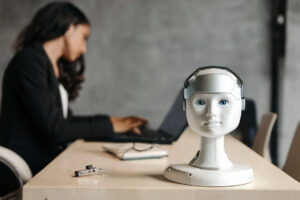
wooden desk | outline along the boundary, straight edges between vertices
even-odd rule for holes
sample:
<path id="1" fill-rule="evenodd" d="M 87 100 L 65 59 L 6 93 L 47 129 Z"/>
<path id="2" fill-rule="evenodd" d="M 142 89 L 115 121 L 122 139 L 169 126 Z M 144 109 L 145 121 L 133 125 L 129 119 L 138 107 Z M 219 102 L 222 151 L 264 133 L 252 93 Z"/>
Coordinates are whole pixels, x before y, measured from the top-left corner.
<path id="1" fill-rule="evenodd" d="M 170 164 L 189 162 L 197 151 L 199 146 L 199 136 L 187 129 L 174 145 L 162 145 L 161 148 L 166 149 L 169 154 L 168 158 L 148 160 L 125 161 L 121 161 L 109 154 L 103 152 L 100 142 L 86 142 L 79 140 L 74 143 L 45 168 L 24 186 L 23 191 L 23 196 L 24 200 L 55 200 L 62 199 L 66 200 L 85 199 L 93 200 L 94 199 L 120 199 L 124 200 L 129 199 L 153 199 L 157 200 L 176 199 L 221 199 L 228 200 L 241 199 L 245 200 L 252 199 L 258 200 L 263 199 L 282 200 L 295 199 L 300 200 L 300 184 L 292 178 L 231 136 L 226 136 L 225 141 L 226 149 L 230 159 L 234 162 L 238 162 L 246 164 L 254 169 L 255 179 L 251 184 L 232 187 L 200 187 L 183 185 L 167 181 L 163 176 L 164 169 Z M 98 175 L 83 177 L 73 177 L 74 170 L 83 169 L 87 164 L 91 164 L 95 166 L 108 169 L 105 175 Z"/>

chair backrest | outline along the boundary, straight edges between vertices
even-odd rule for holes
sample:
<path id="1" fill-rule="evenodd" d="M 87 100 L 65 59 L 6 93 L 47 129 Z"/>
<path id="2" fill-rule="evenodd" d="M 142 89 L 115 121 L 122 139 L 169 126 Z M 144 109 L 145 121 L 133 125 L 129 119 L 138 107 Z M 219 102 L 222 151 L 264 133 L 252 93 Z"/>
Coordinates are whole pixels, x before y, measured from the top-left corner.
<path id="1" fill-rule="evenodd" d="M 243 143 L 250 147 L 252 147 L 253 143 L 257 130 L 256 108 L 256 105 L 254 100 L 247 98 L 246 97 L 245 104 L 245 108 L 242 112 L 239 127 L 238 125 L 237 131 L 239 131 L 241 135 L 241 139 Z"/>
<path id="2" fill-rule="evenodd" d="M 15 170 L 18 175 L 22 180 L 23 184 L 27 182 L 32 176 L 31 170 L 25 160 L 22 158 L 17 154 L 11 150 L 7 148 L 0 146 L 0 160 L 1 160 L 9 164 L 12 169 Z"/>
<path id="3" fill-rule="evenodd" d="M 270 161 L 269 144 L 269 142 L 272 130 L 274 125 L 277 118 L 277 114 L 270 112 L 268 113 L 267 113 L 262 116 L 260 124 L 253 143 L 252 149 L 259 154 L 265 158 Z"/>
<path id="4" fill-rule="evenodd" d="M 21 199 L 22 197 L 22 188 L 23 184 L 27 182 L 32 176 L 31 171 L 28 165 L 27 164 L 19 155 L 7 148 L 0 146 L 0 171 L 1 175 L 0 182 L 0 200 L 3 199 L 4 200 Z"/>
<path id="5" fill-rule="evenodd" d="M 299 122 L 292 141 L 289 151 L 283 170 L 285 172 L 295 179 L 300 182 L 300 158 L 299 154 L 300 150 L 300 122 Z"/>

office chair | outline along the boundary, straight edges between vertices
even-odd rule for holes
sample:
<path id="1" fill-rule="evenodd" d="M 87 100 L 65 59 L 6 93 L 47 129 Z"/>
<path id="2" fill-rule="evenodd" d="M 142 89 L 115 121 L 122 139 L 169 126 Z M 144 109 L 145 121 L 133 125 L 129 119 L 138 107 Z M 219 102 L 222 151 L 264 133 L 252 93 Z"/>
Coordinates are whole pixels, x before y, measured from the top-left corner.
<path id="1" fill-rule="evenodd" d="M 0 146 L 0 177 L 1 175 L 0 182 L 0 200 L 6 200 L 21 199 L 22 197 L 22 187 L 32 176 L 30 169 L 26 162 L 18 155 L 14 152 L 4 147 Z"/>
<path id="2" fill-rule="evenodd" d="M 256 152 L 262 156 L 266 159 L 270 161 L 271 161 L 270 157 L 269 148 L 269 142 L 272 130 L 274 125 L 277 118 L 277 114 L 270 112 L 268 113 L 267 113 L 262 116 L 260 124 L 253 143 L 252 149 Z"/>
<path id="3" fill-rule="evenodd" d="M 236 130 L 235 135 L 240 140 L 249 147 L 252 147 L 256 132 L 257 132 L 257 127 L 256 110 L 256 106 L 254 100 L 247 98 L 246 97 L 245 104 L 245 110 L 242 111 L 241 116 L 240 123 Z"/>
<path id="4" fill-rule="evenodd" d="M 295 179 L 300 182 L 300 158 L 299 154 L 300 150 L 300 123 L 299 123 L 295 132 L 294 137 L 289 150 L 288 154 L 283 170 L 285 172 Z"/>

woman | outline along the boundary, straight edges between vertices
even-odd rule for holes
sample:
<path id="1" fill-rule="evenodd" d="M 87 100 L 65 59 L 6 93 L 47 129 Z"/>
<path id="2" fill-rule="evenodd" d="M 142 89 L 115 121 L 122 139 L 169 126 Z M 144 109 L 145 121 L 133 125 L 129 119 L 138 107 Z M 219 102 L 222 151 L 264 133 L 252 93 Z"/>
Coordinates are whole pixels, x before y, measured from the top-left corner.
<path id="1" fill-rule="evenodd" d="M 136 117 L 109 117 L 105 115 L 100 115 L 85 117 L 73 116 L 71 112 L 68 108 L 68 100 L 74 100 L 77 96 L 83 80 L 84 65 L 83 56 L 86 52 L 86 45 L 90 30 L 90 25 L 85 15 L 76 7 L 70 3 L 66 2 L 55 2 L 47 5 L 38 11 L 29 25 L 21 32 L 16 41 L 15 48 L 17 52 L 10 62 L 5 72 L 3 81 L 1 119 L 2 117 L 3 130 L 1 134 L 5 135 L 6 140 L 5 146 L 13 150 L 26 160 L 34 174 L 38 172 L 63 150 L 65 144 L 78 138 L 93 139 L 100 139 L 110 134 L 119 133 L 123 133 L 129 131 L 139 134 L 138 126 L 144 125 L 146 120 Z"/>

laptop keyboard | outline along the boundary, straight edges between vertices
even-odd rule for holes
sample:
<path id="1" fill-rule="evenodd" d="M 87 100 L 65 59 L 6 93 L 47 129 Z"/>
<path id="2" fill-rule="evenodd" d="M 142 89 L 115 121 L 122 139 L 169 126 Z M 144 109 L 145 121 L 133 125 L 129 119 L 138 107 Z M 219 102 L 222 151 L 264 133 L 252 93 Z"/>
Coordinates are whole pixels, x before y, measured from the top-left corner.
<path id="1" fill-rule="evenodd" d="M 152 141 L 154 143 L 156 142 L 161 143 L 161 141 L 169 141 L 170 139 L 170 137 L 164 135 L 164 134 L 154 130 L 150 130 L 145 128 L 146 127 L 142 127 L 140 128 L 141 132 L 141 135 L 134 134 L 133 132 L 128 132 L 123 135 L 126 135 L 136 139 L 138 141 L 146 140 L 144 141 L 146 142 Z"/>

